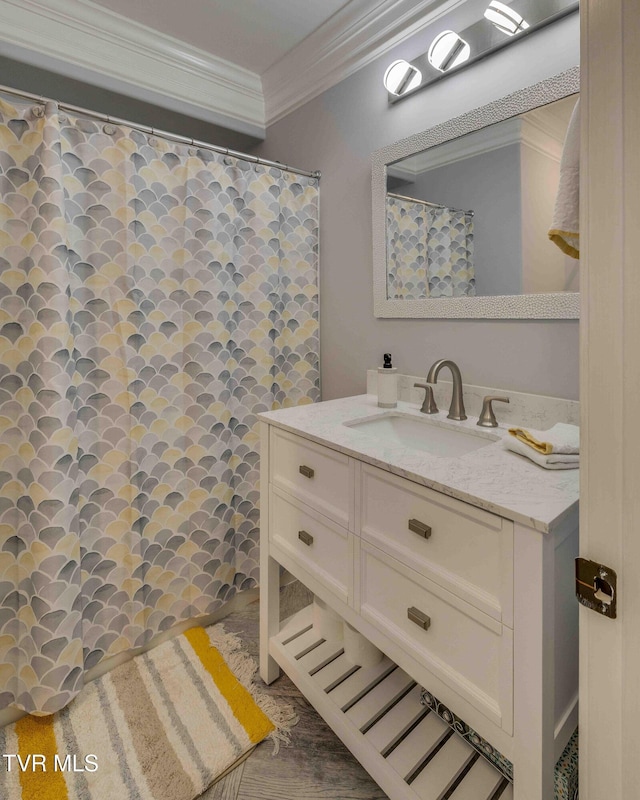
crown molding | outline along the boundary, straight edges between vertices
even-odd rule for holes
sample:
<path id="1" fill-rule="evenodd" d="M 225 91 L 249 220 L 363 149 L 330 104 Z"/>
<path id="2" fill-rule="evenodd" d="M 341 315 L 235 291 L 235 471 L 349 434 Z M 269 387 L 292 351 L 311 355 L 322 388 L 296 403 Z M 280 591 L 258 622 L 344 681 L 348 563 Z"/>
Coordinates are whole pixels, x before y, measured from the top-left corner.
<path id="1" fill-rule="evenodd" d="M 401 167 L 394 165 L 387 166 L 387 176 L 400 180 L 406 183 L 414 183 L 418 175 L 418 174 L 411 166 L 407 167 L 403 166 Z"/>
<path id="2" fill-rule="evenodd" d="M 526 118 L 529 122 L 535 125 L 552 137 L 563 143 L 565 138 L 568 126 L 568 118 L 564 118 L 558 114 L 554 107 L 554 103 L 539 108 L 527 113 Z M 569 100 L 571 96 L 565 99 Z"/>
<path id="3" fill-rule="evenodd" d="M 82 80 L 89 74 L 89 81 L 121 93 L 158 104 L 237 130 L 264 138 L 265 113 L 261 79 L 259 75 L 97 5 L 87 0 L 0 0 L 0 52 Z"/>
<path id="4" fill-rule="evenodd" d="M 374 4 L 369 0 L 352 0 L 266 71 L 262 76 L 266 105 L 266 126 L 271 125 L 428 26 L 457 7 L 462 5 L 468 0 L 379 0 Z"/>
<path id="5" fill-rule="evenodd" d="M 524 117 L 521 135 L 521 141 L 522 145 L 556 162 L 560 163 L 563 149 L 564 135 L 558 135 L 555 129 L 551 129 L 540 123 L 534 118 Z"/>
<path id="6" fill-rule="evenodd" d="M 424 172 L 502 148 L 514 144 L 520 144 L 522 140 L 522 119 L 516 117 L 490 126 L 426 150 L 401 162 L 401 167 L 394 165 L 387 168 L 388 174 L 408 179 L 410 175 L 415 179 Z"/>
<path id="7" fill-rule="evenodd" d="M 487 127 L 429 149 L 387 167 L 387 174 L 403 180 L 415 181 L 422 173 L 514 144 L 526 146 L 555 161 L 560 161 L 565 132 L 555 125 L 547 125 L 551 120 L 546 116 L 537 116 L 535 111 Z"/>

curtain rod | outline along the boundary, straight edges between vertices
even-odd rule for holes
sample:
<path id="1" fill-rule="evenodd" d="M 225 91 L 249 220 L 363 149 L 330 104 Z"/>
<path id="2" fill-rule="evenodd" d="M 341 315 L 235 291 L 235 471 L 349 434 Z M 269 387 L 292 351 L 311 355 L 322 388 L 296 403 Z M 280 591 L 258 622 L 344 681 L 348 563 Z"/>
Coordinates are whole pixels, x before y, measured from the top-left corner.
<path id="1" fill-rule="evenodd" d="M 387 196 L 402 200 L 421 204 L 435 208 L 448 209 L 449 211 L 462 213 L 474 217 L 474 210 L 467 210 L 452 208 L 448 206 L 434 203 L 415 198 L 405 196 L 387 191 Z"/>
<path id="2" fill-rule="evenodd" d="M 217 152 L 238 159 L 291 172 L 298 175 L 313 178 L 320 179 L 321 171 L 309 171 L 298 169 L 282 163 L 262 158 L 180 135 L 115 117 L 99 112 L 94 111 L 23 91 L 0 85 L 0 92 L 16 96 L 43 104 L 50 102 L 55 102 L 60 109 L 75 114 L 86 116 L 106 122 L 131 128 L 155 136 L 179 143 Z"/>

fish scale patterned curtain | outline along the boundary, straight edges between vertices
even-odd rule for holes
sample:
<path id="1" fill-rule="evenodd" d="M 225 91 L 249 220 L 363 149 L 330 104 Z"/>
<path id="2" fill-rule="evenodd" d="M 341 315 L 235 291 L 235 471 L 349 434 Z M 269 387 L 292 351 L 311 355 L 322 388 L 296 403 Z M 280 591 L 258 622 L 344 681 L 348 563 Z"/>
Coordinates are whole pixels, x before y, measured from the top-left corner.
<path id="1" fill-rule="evenodd" d="M 387 298 L 392 299 L 425 299 L 428 295 L 427 256 L 425 229 L 427 223 L 427 209 L 424 203 L 415 202 L 388 194 L 386 198 L 387 240 Z"/>
<path id="2" fill-rule="evenodd" d="M 60 114 L 54 103 L 41 106 L 0 99 L 0 608 L 0 708 L 12 706 L 40 715 L 60 710 L 82 687 L 84 672 L 106 656 L 140 645 L 181 619 L 212 613 L 239 591 L 255 585 L 258 578 L 258 442 L 256 414 L 260 411 L 318 400 L 318 181 L 149 137 L 133 129 Z"/>
<path id="3" fill-rule="evenodd" d="M 390 194 L 386 198 L 387 252 L 387 298 L 411 300 L 451 296 L 475 296 L 474 238 L 473 213 L 437 206 L 430 206 L 422 202 Z"/>
<path id="4" fill-rule="evenodd" d="M 427 236 L 428 287 L 430 297 L 444 297 L 475 296 L 474 235 L 474 218 L 471 212 L 461 211 L 445 207 L 430 209 Z"/>

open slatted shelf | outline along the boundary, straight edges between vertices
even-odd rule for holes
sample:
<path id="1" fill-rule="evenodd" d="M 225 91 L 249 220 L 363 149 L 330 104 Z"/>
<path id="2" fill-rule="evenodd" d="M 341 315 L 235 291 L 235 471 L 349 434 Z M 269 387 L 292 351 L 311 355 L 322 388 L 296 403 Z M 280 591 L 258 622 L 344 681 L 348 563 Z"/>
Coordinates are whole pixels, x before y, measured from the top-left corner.
<path id="1" fill-rule="evenodd" d="M 374 667 L 358 667 L 349 662 L 339 642 L 325 641 L 313 627 L 311 605 L 286 621 L 278 635 L 270 640 L 270 653 L 392 800 L 513 800 L 512 785 L 456 732 L 420 702 L 420 687 L 387 657 Z"/>

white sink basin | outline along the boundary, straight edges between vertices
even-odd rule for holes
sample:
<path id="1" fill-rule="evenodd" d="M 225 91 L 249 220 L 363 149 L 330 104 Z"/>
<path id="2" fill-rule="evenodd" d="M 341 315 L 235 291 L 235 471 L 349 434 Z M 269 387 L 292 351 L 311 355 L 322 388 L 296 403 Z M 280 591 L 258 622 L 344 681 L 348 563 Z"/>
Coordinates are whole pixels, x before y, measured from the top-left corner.
<path id="1" fill-rule="evenodd" d="M 487 433 L 470 431 L 466 429 L 450 427 L 446 424 L 420 419 L 413 416 L 394 412 L 373 417 L 346 422 L 345 425 L 378 438 L 381 443 L 400 445 L 426 452 L 439 457 L 458 457 L 491 444 L 500 438 Z"/>

